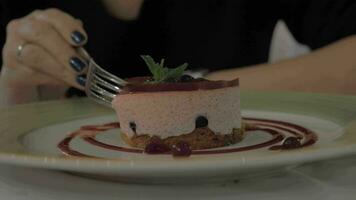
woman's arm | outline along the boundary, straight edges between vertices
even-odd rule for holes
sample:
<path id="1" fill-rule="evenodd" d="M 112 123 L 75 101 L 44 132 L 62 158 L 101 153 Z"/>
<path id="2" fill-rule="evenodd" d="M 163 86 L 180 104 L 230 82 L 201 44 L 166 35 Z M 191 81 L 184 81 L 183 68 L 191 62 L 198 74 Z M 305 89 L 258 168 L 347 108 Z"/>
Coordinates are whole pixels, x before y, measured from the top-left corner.
<path id="1" fill-rule="evenodd" d="M 291 0 L 289 1 L 275 1 L 277 9 L 273 13 L 276 17 L 285 21 L 288 27 L 297 41 L 307 45 L 315 51 L 310 54 L 304 56 L 270 65 L 264 64 L 247 68 L 223 71 L 210 74 L 209 77 L 214 78 L 231 78 L 237 76 L 241 77 L 241 85 L 243 89 L 270 90 L 286 90 L 333 93 L 356 94 L 356 35 L 356 23 L 355 19 L 356 15 L 356 2 L 353 0 L 338 0 L 340 1 L 326 0 L 322 1 L 316 0 Z"/>
<path id="2" fill-rule="evenodd" d="M 43 100 L 51 100 L 63 98 L 65 97 L 65 94 L 69 86 L 61 85 L 38 85 L 30 84 L 27 82 L 22 82 L 17 80 L 15 81 L 10 77 L 12 73 L 8 71 L 12 69 L 4 67 L 1 72 L 0 77 L 0 107 L 19 104 L 33 102 Z M 8 74 L 10 75 L 3 75 Z"/>
<path id="3" fill-rule="evenodd" d="M 273 64 L 262 64 L 245 68 L 217 71 L 209 74 L 207 78 L 216 79 L 231 79 L 236 77 L 240 77 L 241 88 L 245 90 L 286 90 L 312 92 L 333 93 L 352 94 L 356 94 L 356 36 L 350 36 L 311 53 L 307 55 Z"/>
<path id="4" fill-rule="evenodd" d="M 23 85 L 15 84 L 11 81 L 5 77 L 4 79 L 2 75 L 2 78 L 0 78 L 0 107 L 18 104 L 23 103 L 31 102 L 39 100 L 39 98 L 38 87 L 33 85 L 25 84 Z M 1 73 L 4 73 L 4 68 Z"/>

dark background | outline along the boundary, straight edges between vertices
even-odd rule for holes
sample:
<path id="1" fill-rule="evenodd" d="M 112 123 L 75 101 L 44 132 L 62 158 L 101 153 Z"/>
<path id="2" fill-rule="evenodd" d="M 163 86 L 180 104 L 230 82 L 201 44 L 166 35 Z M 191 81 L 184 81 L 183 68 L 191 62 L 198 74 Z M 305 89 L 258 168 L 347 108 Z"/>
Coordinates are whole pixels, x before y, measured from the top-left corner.
<path id="1" fill-rule="evenodd" d="M 0 45 L 4 45 L 6 24 L 12 19 L 24 16 L 36 9 L 55 7 L 67 12 L 83 21 L 89 36 L 89 41 L 85 48 L 93 55 L 100 65 L 104 66 L 122 77 L 141 75 L 147 75 L 147 70 L 139 55 L 148 54 L 158 59 L 163 58 L 168 59 L 168 64 L 174 66 L 188 61 L 192 68 L 207 68 L 211 70 L 238 67 L 266 62 L 268 58 L 272 33 L 278 19 L 283 19 L 297 40 L 313 49 L 319 48 L 346 36 L 354 34 L 356 30 L 356 0 L 271 0 L 267 1 L 251 0 L 146 0 L 139 19 L 131 22 L 118 20 L 109 16 L 100 1 L 92 0 L 63 0 L 59 1 L 49 0 L 2 0 L 0 4 L 1 23 L 0 36 Z"/>

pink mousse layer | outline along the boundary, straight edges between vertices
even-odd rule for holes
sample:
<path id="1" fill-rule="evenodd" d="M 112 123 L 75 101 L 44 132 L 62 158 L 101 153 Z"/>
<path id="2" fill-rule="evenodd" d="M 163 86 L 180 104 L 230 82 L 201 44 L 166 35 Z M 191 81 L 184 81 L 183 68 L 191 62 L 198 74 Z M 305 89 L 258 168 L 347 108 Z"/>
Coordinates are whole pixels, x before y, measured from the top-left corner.
<path id="1" fill-rule="evenodd" d="M 192 132 L 195 128 L 195 121 L 198 116 L 205 116 L 208 120 L 208 127 L 216 133 L 225 134 L 230 134 L 233 128 L 241 128 L 240 99 L 239 89 L 238 85 L 216 89 L 208 89 L 185 91 L 144 92 L 120 94 L 116 96 L 112 103 L 113 108 L 116 110 L 122 131 L 130 137 L 134 135 L 135 133 L 130 127 L 130 122 L 134 122 L 136 125 L 136 134 L 140 135 L 155 135 L 164 138 L 175 136 Z"/>

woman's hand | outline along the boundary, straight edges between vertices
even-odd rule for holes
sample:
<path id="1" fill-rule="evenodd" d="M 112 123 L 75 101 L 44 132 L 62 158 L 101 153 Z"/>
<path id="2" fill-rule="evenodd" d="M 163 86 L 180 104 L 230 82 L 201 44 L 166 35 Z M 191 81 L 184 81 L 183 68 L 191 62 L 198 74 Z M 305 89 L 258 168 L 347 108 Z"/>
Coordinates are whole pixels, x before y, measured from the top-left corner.
<path id="1" fill-rule="evenodd" d="M 7 27 L 7 36 L 5 45 L 3 51 L 3 65 L 1 73 L 1 81 L 11 88 L 21 87 L 52 86 L 70 86 L 83 89 L 84 82 L 83 73 L 85 73 L 86 63 L 77 52 L 76 48 L 85 44 L 87 40 L 87 35 L 80 20 L 74 18 L 68 14 L 54 8 L 45 10 L 37 10 L 22 18 L 11 21 Z"/>

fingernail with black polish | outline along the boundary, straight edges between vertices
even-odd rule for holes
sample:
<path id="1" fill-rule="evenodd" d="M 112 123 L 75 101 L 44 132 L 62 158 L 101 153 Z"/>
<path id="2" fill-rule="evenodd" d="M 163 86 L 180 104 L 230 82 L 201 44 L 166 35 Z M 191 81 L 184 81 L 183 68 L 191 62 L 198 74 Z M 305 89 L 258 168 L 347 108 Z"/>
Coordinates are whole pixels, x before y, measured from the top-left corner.
<path id="1" fill-rule="evenodd" d="M 71 39 L 77 44 L 80 44 L 85 41 L 86 38 L 85 37 L 81 32 L 77 31 L 73 31 L 71 35 Z"/>
<path id="2" fill-rule="evenodd" d="M 85 86 L 86 82 L 86 75 L 78 75 L 76 78 L 77 83 L 83 86 Z"/>
<path id="3" fill-rule="evenodd" d="M 86 65 L 82 60 L 77 57 L 72 57 L 69 62 L 72 67 L 75 71 L 80 72 L 86 67 Z"/>

